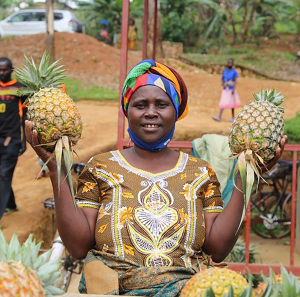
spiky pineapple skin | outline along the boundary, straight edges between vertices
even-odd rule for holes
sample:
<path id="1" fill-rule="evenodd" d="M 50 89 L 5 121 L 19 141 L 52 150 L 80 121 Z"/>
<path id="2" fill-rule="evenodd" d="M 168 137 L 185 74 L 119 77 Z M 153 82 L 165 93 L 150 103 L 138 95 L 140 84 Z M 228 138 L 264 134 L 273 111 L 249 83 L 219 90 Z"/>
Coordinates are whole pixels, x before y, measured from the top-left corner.
<path id="1" fill-rule="evenodd" d="M 234 154 L 238 154 L 246 149 L 250 149 L 261 157 L 266 162 L 273 158 L 278 147 L 284 131 L 284 121 L 282 113 L 276 105 L 267 101 L 261 102 L 254 101 L 245 106 L 238 115 L 231 129 L 229 137 L 229 145 L 231 150 Z"/>
<path id="2" fill-rule="evenodd" d="M 239 296 L 248 286 L 247 280 L 240 274 L 232 270 L 225 268 L 212 267 L 208 269 L 203 270 L 195 275 L 187 282 L 182 291 L 180 297 L 201 297 L 205 296 L 205 292 L 207 288 L 211 287 L 216 297 L 220 297 L 229 292 L 231 285 L 233 289 L 235 297 Z"/>
<path id="3" fill-rule="evenodd" d="M 33 96 L 29 98 L 28 113 L 28 119 L 33 122 L 33 128 L 37 130 L 40 143 L 49 151 L 53 151 L 55 143 L 58 139 L 65 135 L 68 136 L 72 144 L 74 146 L 81 137 L 82 129 L 82 123 L 80 115 L 76 106 L 72 99 L 58 88 L 44 88 L 36 92 Z"/>
<path id="4" fill-rule="evenodd" d="M 9 261 L 0 261 L 0 295 L 4 297 L 29 297 L 27 296 L 38 297 L 45 296 L 42 284 L 36 272 L 30 268 L 25 266 L 23 263 L 11 260 Z"/>

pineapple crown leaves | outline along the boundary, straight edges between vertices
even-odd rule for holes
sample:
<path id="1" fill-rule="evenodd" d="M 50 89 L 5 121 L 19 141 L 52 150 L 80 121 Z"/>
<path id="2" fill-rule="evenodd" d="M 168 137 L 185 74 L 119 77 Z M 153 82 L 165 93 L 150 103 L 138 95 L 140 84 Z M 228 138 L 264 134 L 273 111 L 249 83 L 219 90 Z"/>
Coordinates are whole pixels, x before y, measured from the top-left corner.
<path id="1" fill-rule="evenodd" d="M 37 67 L 32 57 L 31 56 L 31 61 L 24 53 L 25 64 L 23 68 L 18 68 L 16 71 L 17 80 L 27 86 L 18 90 L 18 94 L 22 96 L 30 96 L 42 88 L 53 87 L 57 87 L 62 84 L 65 77 L 66 76 L 62 73 L 66 70 L 62 69 L 63 65 L 57 66 L 59 59 L 50 65 L 50 55 L 45 51 L 40 62 L 39 67 Z"/>
<path id="2" fill-rule="evenodd" d="M 254 93 L 253 96 L 256 101 L 267 101 L 272 103 L 277 106 L 279 110 L 283 113 L 284 111 L 285 110 L 281 107 L 278 106 L 284 102 L 284 96 L 279 92 L 275 89 L 269 90 L 260 89 L 262 90 L 258 93 Z"/>
<path id="3" fill-rule="evenodd" d="M 21 262 L 27 267 L 29 267 L 35 270 L 43 285 L 43 288 L 47 296 L 60 295 L 64 293 L 64 291 L 53 286 L 52 285 L 58 281 L 60 277 L 61 273 L 59 269 L 61 265 L 60 259 L 59 257 L 49 261 L 50 256 L 53 250 L 51 249 L 39 256 L 40 247 L 42 242 L 37 243 L 34 239 L 32 234 L 30 234 L 26 241 L 21 245 L 16 234 L 14 233 L 9 244 L 6 240 L 3 233 L 0 228 L 0 261 L 8 261 L 13 260 Z"/>
<path id="4" fill-rule="evenodd" d="M 281 265 L 281 271 L 282 283 L 278 282 L 276 279 L 274 271 L 271 268 L 269 278 L 262 274 L 263 280 L 267 285 L 262 297 L 284 296 L 282 297 L 289 296 L 296 296 L 294 297 L 300 296 L 300 293 L 299 282 L 298 278 L 291 273 L 289 274 L 283 265 L 282 267 Z"/>
<path id="5" fill-rule="evenodd" d="M 281 265 L 282 286 L 282 295 L 285 296 L 300 296 L 300 290 L 299 281 L 297 277 L 296 277 L 291 273 L 289 274 L 283 265 L 282 267 Z"/>
<path id="6" fill-rule="evenodd" d="M 0 260 L 14 260 L 22 262 L 26 266 L 32 267 L 33 269 L 33 264 L 34 264 L 37 258 L 40 247 L 42 243 L 42 242 L 36 245 L 34 240 L 33 242 L 32 237 L 32 233 L 25 242 L 22 247 L 18 239 L 17 235 L 14 233 L 9 244 L 7 242 L 1 230 L 0 235 Z"/>

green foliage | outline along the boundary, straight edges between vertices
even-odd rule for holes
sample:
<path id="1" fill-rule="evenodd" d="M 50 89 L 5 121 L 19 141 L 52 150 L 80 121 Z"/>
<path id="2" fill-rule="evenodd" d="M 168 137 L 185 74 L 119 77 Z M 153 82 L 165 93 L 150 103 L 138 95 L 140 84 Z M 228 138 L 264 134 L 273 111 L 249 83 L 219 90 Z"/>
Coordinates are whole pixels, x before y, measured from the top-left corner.
<path id="1" fill-rule="evenodd" d="M 255 53 L 256 52 L 252 49 L 244 48 L 235 48 L 229 47 L 231 48 L 226 48 L 222 50 L 222 54 L 231 55 L 240 55 L 247 54 L 247 55 Z"/>
<path id="2" fill-rule="evenodd" d="M 85 14 L 85 21 L 87 28 L 87 33 L 97 38 L 101 29 L 100 20 L 107 20 L 109 23 L 107 27 L 108 34 L 112 38 L 113 34 L 121 30 L 121 26 L 122 8 L 123 0 L 95 0 L 91 3 L 80 2 L 80 11 Z M 144 2 L 141 0 L 133 0 L 130 4 L 130 14 L 132 19 L 141 18 L 143 14 L 142 3 Z"/>
<path id="3" fill-rule="evenodd" d="M 0 20 L 2 20 L 4 19 L 13 13 L 14 13 L 16 8 L 22 9 L 21 8 L 25 6 L 21 6 L 21 3 L 29 8 L 29 7 L 33 7 L 37 4 L 33 2 L 35 1 L 33 0 L 22 0 L 24 1 L 16 0 L 1 0 L 0 3 Z"/>
<path id="4" fill-rule="evenodd" d="M 115 91 L 110 90 L 93 86 L 87 87 L 83 86 L 79 80 L 73 79 L 67 77 L 65 80 L 65 83 L 68 95 L 75 101 L 81 99 L 90 99 L 102 101 L 105 100 L 115 100 L 117 101 L 119 96 L 117 92 Z"/>
<path id="5" fill-rule="evenodd" d="M 226 62 L 229 58 L 233 58 L 235 62 L 236 67 L 240 66 L 243 67 L 243 66 L 253 70 L 257 72 L 271 76 L 278 76 L 279 80 L 283 77 L 277 74 L 280 72 L 285 73 L 285 77 L 288 77 L 294 66 L 294 62 L 295 58 L 294 55 L 286 52 L 275 51 L 269 52 L 271 51 L 266 52 L 262 51 L 252 48 L 243 47 L 238 49 L 233 48 L 231 49 L 226 48 L 219 54 L 186 54 L 182 55 L 182 58 L 196 65 L 202 67 L 207 64 L 216 64 L 225 67 Z"/>
<path id="6" fill-rule="evenodd" d="M 246 254 L 245 244 L 242 238 L 238 238 L 238 239 L 234 247 L 225 260 L 225 262 L 234 262 L 241 263 L 245 262 L 245 252 Z M 254 245 L 250 245 L 249 250 L 249 263 L 255 263 L 256 261 L 256 255 L 258 255 L 258 253 L 254 250 L 256 250 L 256 246 Z"/>
<path id="7" fill-rule="evenodd" d="M 195 46 L 197 42 L 198 38 L 200 34 L 200 27 L 202 22 L 199 16 L 199 11 L 196 5 L 197 1 L 175 0 L 161 0 L 160 2 L 161 6 L 160 9 L 162 20 L 162 36 L 163 40 L 177 42 L 181 42 L 187 46 Z"/>
<path id="8" fill-rule="evenodd" d="M 299 144 L 300 142 L 300 113 L 298 112 L 297 112 L 295 117 L 290 119 L 285 120 L 285 128 L 284 135 L 285 133 L 288 137 L 288 142 L 291 143 L 295 143 Z"/>
<path id="9" fill-rule="evenodd" d="M 297 33 L 297 25 L 295 21 L 291 21 L 289 20 L 285 22 L 275 22 L 274 26 L 275 30 L 278 34 L 286 33 L 295 34 Z"/>

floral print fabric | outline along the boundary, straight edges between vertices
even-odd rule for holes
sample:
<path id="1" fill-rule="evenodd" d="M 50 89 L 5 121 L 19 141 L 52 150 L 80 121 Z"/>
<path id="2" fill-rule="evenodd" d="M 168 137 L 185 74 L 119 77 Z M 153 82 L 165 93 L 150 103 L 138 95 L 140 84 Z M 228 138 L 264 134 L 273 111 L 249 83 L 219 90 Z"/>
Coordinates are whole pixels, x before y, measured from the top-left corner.
<path id="1" fill-rule="evenodd" d="M 142 266 L 133 262 L 111 254 L 102 251 L 100 252 L 96 250 L 91 250 L 86 257 L 85 264 L 86 265 L 92 261 L 102 261 L 105 265 L 118 273 L 119 287 L 111 292 L 105 292 L 105 294 L 110 295 L 146 296 L 161 297 L 170 297 L 179 296 L 182 289 L 188 279 L 190 278 L 201 269 L 199 265 L 209 267 L 210 258 L 206 256 L 199 257 L 199 264 L 192 268 L 176 267 L 148 267 Z M 85 294 L 89 293 L 86 284 L 84 272 L 79 285 L 79 292 Z M 99 272 L 95 271 L 96 275 Z"/>
<path id="2" fill-rule="evenodd" d="M 106 153 L 97 155 L 90 160 L 80 176 L 76 197 L 78 207 L 90 207 L 98 210 L 98 215 L 95 234 L 96 250 L 111 254 L 145 267 L 179 267 L 190 268 L 196 265 L 205 239 L 205 229 L 204 214 L 212 212 L 222 212 L 223 204 L 216 175 L 207 162 L 190 156 L 182 152 L 174 169 L 155 174 L 132 167 L 123 157 L 119 150 Z"/>

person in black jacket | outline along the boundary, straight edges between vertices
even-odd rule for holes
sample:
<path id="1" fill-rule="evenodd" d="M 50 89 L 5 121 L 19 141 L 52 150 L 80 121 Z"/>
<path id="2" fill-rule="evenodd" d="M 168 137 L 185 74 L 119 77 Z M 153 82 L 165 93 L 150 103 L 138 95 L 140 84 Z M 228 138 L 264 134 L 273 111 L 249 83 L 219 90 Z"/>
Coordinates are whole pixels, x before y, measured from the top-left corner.
<path id="1" fill-rule="evenodd" d="M 0 60 L 0 190 L 0 220 L 4 213 L 17 210 L 14 194 L 12 188 L 12 180 L 14 171 L 18 160 L 18 156 L 24 152 L 26 148 L 22 139 L 23 134 L 21 126 L 24 121 L 23 104 L 26 98 L 20 97 L 17 93 L 18 89 L 25 86 L 14 79 L 12 79 L 13 65 L 11 60 L 5 57 L 1 57 Z"/>

